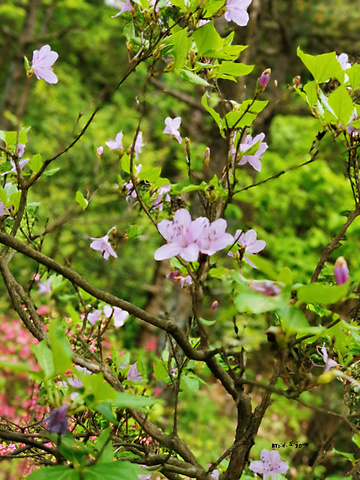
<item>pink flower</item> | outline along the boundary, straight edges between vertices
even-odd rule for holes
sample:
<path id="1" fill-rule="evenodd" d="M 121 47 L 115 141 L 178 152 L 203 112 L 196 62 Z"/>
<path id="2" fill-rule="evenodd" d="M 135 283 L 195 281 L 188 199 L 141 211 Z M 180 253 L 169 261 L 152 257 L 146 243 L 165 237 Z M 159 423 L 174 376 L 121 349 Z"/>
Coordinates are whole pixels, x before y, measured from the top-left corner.
<path id="1" fill-rule="evenodd" d="M 113 317 L 115 327 L 120 327 L 124 325 L 124 323 L 125 319 L 129 316 L 128 312 L 118 307 L 112 307 L 108 305 L 105 305 L 103 309 L 104 313 L 107 318 L 109 318 Z"/>
<path id="2" fill-rule="evenodd" d="M 344 71 L 350 68 L 351 68 L 352 64 L 348 61 L 348 55 L 345 53 L 343 53 L 339 55 L 336 55 L 336 59 L 337 59 L 341 67 Z"/>
<path id="3" fill-rule="evenodd" d="M 342 285 L 348 282 L 349 278 L 349 272 L 347 263 L 343 256 L 339 256 L 341 257 L 338 257 L 335 263 L 334 270 L 334 274 L 335 280 L 338 285 Z"/>
<path id="4" fill-rule="evenodd" d="M 207 218 L 200 217 L 193 221 L 192 220 L 189 212 L 184 208 L 176 211 L 173 221 L 165 220 L 161 221 L 158 225 L 158 230 L 168 243 L 157 249 L 154 255 L 155 260 L 164 260 L 179 255 L 186 261 L 196 261 L 198 258 L 200 250 L 196 242 L 201 235 L 205 226 L 209 222 Z"/>
<path id="5" fill-rule="evenodd" d="M 140 373 L 137 368 L 137 364 L 136 362 L 130 366 L 127 376 L 127 380 L 140 382 L 142 379 L 141 373 Z"/>
<path id="6" fill-rule="evenodd" d="M 179 129 L 181 122 L 181 117 L 177 117 L 173 119 L 169 118 L 168 116 L 165 120 L 165 122 L 166 126 L 163 132 L 163 133 L 171 135 L 172 137 L 173 138 L 177 140 L 180 145 L 182 140 L 180 134 Z"/>
<path id="7" fill-rule="evenodd" d="M 33 51 L 32 69 L 38 79 L 44 79 L 47 83 L 54 84 L 58 83 L 58 78 L 52 70 L 52 67 L 58 57 L 58 53 L 51 51 L 50 45 L 46 45 L 37 50 Z"/>
<path id="8" fill-rule="evenodd" d="M 10 170 L 1 174 L 1 176 L 3 176 L 10 173 L 14 173 L 17 174 L 17 172 L 15 162 L 13 159 L 10 159 L 10 162 L 13 168 Z M 22 171 L 25 166 L 29 161 L 29 159 L 19 160 L 19 167 L 21 173 Z"/>
<path id="9" fill-rule="evenodd" d="M 44 281 L 39 281 L 38 286 L 39 287 L 38 294 L 47 294 L 51 293 L 51 285 L 52 279 L 50 276 L 50 278 L 43 282 Z"/>
<path id="10" fill-rule="evenodd" d="M 115 140 L 109 140 L 109 141 L 105 143 L 111 150 L 120 149 L 118 150 L 123 150 L 122 141 L 123 136 L 123 132 L 121 131 L 116 135 Z"/>
<path id="11" fill-rule="evenodd" d="M 120 12 L 119 12 L 115 15 L 110 18 L 114 18 L 122 14 L 122 13 L 129 12 L 133 11 L 134 9 L 130 1 L 131 0 L 126 0 L 123 4 L 122 8 L 121 8 Z"/>
<path id="12" fill-rule="evenodd" d="M 250 463 L 249 467 L 253 472 L 263 474 L 263 479 L 266 480 L 269 476 L 273 480 L 275 480 L 275 473 L 286 473 L 289 468 L 287 462 L 281 462 L 279 453 L 274 450 L 270 451 L 263 449 L 260 456 L 261 461 L 254 461 Z"/>
<path id="13" fill-rule="evenodd" d="M 7 214 L 7 210 L 4 205 L 2 201 L 0 201 L 0 217 Z"/>
<path id="14" fill-rule="evenodd" d="M 226 220 L 222 219 L 218 219 L 211 223 L 208 221 L 206 222 L 200 237 L 197 242 L 201 253 L 206 254 L 210 256 L 214 254 L 218 251 L 235 242 L 232 235 L 225 232 L 227 225 Z"/>
<path id="15" fill-rule="evenodd" d="M 100 310 L 94 310 L 94 311 L 88 314 L 87 319 L 91 324 L 91 325 L 95 325 L 95 324 L 98 320 L 100 318 L 101 312 Z"/>
<path id="16" fill-rule="evenodd" d="M 326 372 L 330 370 L 332 368 L 338 365 L 339 365 L 335 360 L 331 359 L 329 359 L 327 351 L 325 346 L 325 342 L 324 342 L 322 347 L 317 346 L 316 348 L 320 356 L 322 356 L 323 359 L 325 364 L 324 367 L 325 367 L 324 372 Z M 312 363 L 316 366 L 321 366 L 314 363 Z"/>
<path id="17" fill-rule="evenodd" d="M 240 144 L 239 152 L 245 152 L 258 142 L 261 141 L 258 150 L 254 154 L 250 155 L 244 155 L 242 156 L 238 165 L 243 165 L 248 163 L 257 171 L 261 171 L 261 164 L 260 159 L 268 147 L 267 143 L 262 141 L 265 137 L 265 133 L 261 133 L 253 138 L 250 134 L 245 138 L 244 142 Z"/>
<path id="18" fill-rule="evenodd" d="M 252 229 L 245 233 L 244 234 L 241 230 L 237 230 L 234 237 L 237 242 L 241 244 L 241 248 L 249 254 L 256 254 L 266 247 L 266 242 L 262 240 L 257 240 L 257 232 Z"/>
<path id="19" fill-rule="evenodd" d="M 26 145 L 24 144 L 19 143 L 17 147 L 18 151 L 18 157 L 21 158 L 23 156 Z"/>
<path id="20" fill-rule="evenodd" d="M 100 146 L 97 148 L 96 155 L 97 153 L 97 158 L 100 158 L 103 153 L 103 148 L 104 147 Z"/>
<path id="21" fill-rule="evenodd" d="M 251 4 L 252 0 L 227 0 L 226 7 L 225 18 L 228 22 L 232 21 L 240 26 L 246 26 L 249 21 L 249 16 L 246 10 L 250 4 Z"/>
<path id="22" fill-rule="evenodd" d="M 158 189 L 158 195 L 154 202 L 153 202 L 151 206 L 153 209 L 157 209 L 160 211 L 164 210 L 163 209 L 163 203 L 166 202 L 170 202 L 171 198 L 168 192 L 171 190 L 171 186 L 167 184 L 163 186 Z"/>
<path id="23" fill-rule="evenodd" d="M 270 79 L 271 69 L 269 68 L 262 73 L 259 79 L 259 85 L 261 90 L 264 90 L 269 82 Z"/>
<path id="24" fill-rule="evenodd" d="M 184 288 L 186 284 L 189 285 L 193 283 L 192 279 L 190 275 L 183 276 L 181 271 L 179 270 L 175 270 L 170 272 L 170 274 L 165 278 L 167 278 L 173 283 L 179 283 L 181 288 Z"/>
<path id="25" fill-rule="evenodd" d="M 45 429 L 52 433 L 59 433 L 62 435 L 66 435 L 66 433 L 68 426 L 67 412 L 69 408 L 69 406 L 65 404 L 58 408 L 54 408 L 50 413 L 48 417 L 44 419 L 41 423 L 46 423 Z"/>
<path id="26" fill-rule="evenodd" d="M 275 296 L 281 293 L 281 290 L 278 285 L 274 282 L 267 280 L 253 280 L 255 281 L 251 281 L 249 285 L 249 289 L 253 290 L 266 296 Z"/>
<path id="27" fill-rule="evenodd" d="M 104 237 L 98 238 L 94 238 L 90 237 L 90 239 L 94 241 L 90 244 L 90 248 L 100 251 L 103 257 L 107 260 L 111 254 L 114 258 L 117 258 L 117 255 L 111 246 L 109 242 L 109 233 L 116 228 L 114 227 L 109 230 L 109 231 Z"/>
<path id="28" fill-rule="evenodd" d="M 136 138 L 134 148 L 135 154 L 136 152 L 136 158 L 141 152 L 141 148 L 146 145 L 145 144 L 143 141 L 142 133 L 143 132 L 139 131 Z"/>

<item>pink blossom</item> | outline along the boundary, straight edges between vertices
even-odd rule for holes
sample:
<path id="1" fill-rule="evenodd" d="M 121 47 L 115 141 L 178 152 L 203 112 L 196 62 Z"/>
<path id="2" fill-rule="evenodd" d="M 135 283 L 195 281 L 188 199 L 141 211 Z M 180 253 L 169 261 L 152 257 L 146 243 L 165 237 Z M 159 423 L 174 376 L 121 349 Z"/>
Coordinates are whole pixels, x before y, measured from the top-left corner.
<path id="1" fill-rule="evenodd" d="M 344 71 L 350 68 L 351 68 L 352 64 L 350 63 L 348 59 L 348 55 L 345 53 L 343 53 L 339 55 L 336 55 L 336 59 L 337 59 L 341 67 Z"/>
<path id="2" fill-rule="evenodd" d="M 26 145 L 24 144 L 19 143 L 17 147 L 18 158 L 21 158 L 23 156 L 25 149 Z"/>
<path id="3" fill-rule="evenodd" d="M 170 192 L 172 186 L 168 185 L 163 185 L 165 186 L 159 187 L 158 192 L 157 190 L 158 195 L 154 202 L 153 202 L 151 206 L 153 209 L 157 209 L 160 211 L 164 210 L 163 209 L 163 203 L 166 202 L 170 202 L 171 198 L 168 192 Z"/>
<path id="4" fill-rule="evenodd" d="M 334 270 L 334 274 L 335 280 L 338 285 L 342 285 L 348 282 L 349 278 L 349 272 L 347 263 L 343 256 L 339 256 L 341 257 L 338 257 L 335 263 Z"/>
<path id="5" fill-rule="evenodd" d="M 252 229 L 244 233 L 240 230 L 237 230 L 234 236 L 236 242 L 240 243 L 241 247 L 246 253 L 251 254 L 256 254 L 266 247 L 266 242 L 262 240 L 257 240 L 257 232 Z"/>
<path id="6" fill-rule="evenodd" d="M 58 78 L 52 70 L 52 67 L 58 57 L 58 53 L 51 51 L 50 45 L 46 45 L 37 50 L 33 51 L 33 56 L 32 63 L 31 67 L 37 79 L 44 79 L 47 83 L 54 84 L 58 83 Z"/>
<path id="7" fill-rule="evenodd" d="M 108 305 L 105 305 L 103 310 L 106 317 L 109 318 L 112 316 L 114 321 L 114 326 L 116 327 L 120 327 L 124 325 L 124 323 L 125 319 L 129 316 L 128 312 L 118 307 L 112 307 Z"/>
<path id="8" fill-rule="evenodd" d="M 0 203 L 0 217 L 7 214 L 7 209 L 5 207 L 3 202 L 1 200 Z"/>
<path id="9" fill-rule="evenodd" d="M 38 292 L 41 296 L 43 294 L 47 294 L 51 293 L 51 285 L 52 279 L 50 276 L 50 278 L 43 282 L 44 281 L 39 281 L 38 286 L 39 288 Z"/>
<path id="10" fill-rule="evenodd" d="M 118 17 L 120 15 L 126 12 L 131 12 L 135 9 L 134 8 L 131 3 L 130 0 L 125 0 L 121 9 L 117 14 L 111 17 L 112 18 Z"/>
<path id="11" fill-rule="evenodd" d="M 137 362 L 133 363 L 135 364 L 130 365 L 130 367 L 127 376 L 127 380 L 132 381 L 140 382 L 142 379 L 141 373 L 138 371 L 137 366 Z"/>
<path id="12" fill-rule="evenodd" d="M 180 145 L 182 140 L 180 134 L 179 129 L 181 122 L 181 117 L 176 117 L 172 119 L 168 116 L 165 120 L 165 122 L 166 126 L 163 132 L 163 133 L 171 135 L 172 137 L 173 138 L 177 140 Z"/>
<path id="13" fill-rule="evenodd" d="M 15 162 L 13 159 L 10 159 L 10 162 L 13 168 L 12 169 L 1 174 L 1 176 L 3 176 L 10 173 L 14 173 L 17 174 L 17 172 Z M 29 161 L 29 159 L 19 160 L 19 169 L 21 173 L 22 171 L 25 166 Z"/>
<path id="14" fill-rule="evenodd" d="M 103 153 L 103 147 L 101 146 L 100 145 L 97 149 L 96 154 L 97 152 L 97 158 L 100 158 Z"/>
<path id="15" fill-rule="evenodd" d="M 105 143 L 111 150 L 120 149 L 118 150 L 123 150 L 122 141 L 123 136 L 123 132 L 121 131 L 116 135 L 115 140 L 109 140 L 109 141 Z"/>
<path id="16" fill-rule="evenodd" d="M 262 73 L 259 79 L 259 85 L 261 90 L 264 90 L 269 82 L 270 79 L 271 69 L 269 68 Z"/>
<path id="17" fill-rule="evenodd" d="M 178 255 L 187 261 L 196 261 L 198 258 L 200 250 L 196 242 L 201 235 L 208 219 L 200 217 L 193 221 L 192 220 L 189 212 L 184 208 L 176 211 L 173 221 L 165 220 L 161 221 L 158 225 L 158 230 L 168 243 L 157 249 L 154 256 L 156 260 L 164 260 Z"/>
<path id="18" fill-rule="evenodd" d="M 321 355 L 323 359 L 325 364 L 324 367 L 325 367 L 324 372 L 326 372 L 338 365 L 340 365 L 334 360 L 329 358 L 328 355 L 325 345 L 325 342 L 324 342 L 322 347 L 317 346 L 316 348 L 319 354 L 320 355 Z M 316 366 L 321 366 L 314 363 L 312 363 Z"/>
<path id="19" fill-rule="evenodd" d="M 266 296 L 275 296 L 281 293 L 281 290 L 278 285 L 274 282 L 267 280 L 253 280 L 255 281 L 251 281 L 249 285 L 249 289 L 253 290 Z"/>
<path id="20" fill-rule="evenodd" d="M 205 222 L 205 225 L 197 242 L 201 253 L 206 254 L 210 256 L 214 254 L 218 251 L 235 242 L 232 235 L 225 232 L 227 225 L 226 220 L 222 219 L 218 219 L 211 223 L 209 221 Z"/>
<path id="21" fill-rule="evenodd" d="M 260 159 L 268 147 L 267 143 L 262 141 L 265 137 L 265 133 L 261 133 L 253 138 L 250 134 L 245 138 L 244 142 L 240 144 L 239 152 L 245 152 L 258 142 L 261 141 L 258 150 L 254 154 L 250 155 L 244 155 L 242 156 L 238 165 L 243 165 L 248 163 L 257 171 L 261 171 L 261 164 Z"/>
<path id="22" fill-rule="evenodd" d="M 261 461 L 254 461 L 250 463 L 249 467 L 253 472 L 263 474 L 263 479 L 266 480 L 269 476 L 273 480 L 275 480 L 276 473 L 286 473 L 289 468 L 287 462 L 281 462 L 279 453 L 274 450 L 270 451 L 263 449 L 260 456 Z"/>
<path id="23" fill-rule="evenodd" d="M 141 148 L 146 145 L 145 144 L 143 141 L 142 133 L 143 132 L 139 131 L 136 137 L 134 148 L 135 154 L 136 152 L 136 158 L 141 152 Z"/>
<path id="24" fill-rule="evenodd" d="M 193 282 L 192 279 L 190 275 L 183 276 L 182 272 L 179 270 L 174 270 L 170 272 L 170 274 L 165 278 L 167 278 L 173 283 L 179 283 L 181 288 L 184 288 L 186 284 L 190 286 Z"/>
<path id="25" fill-rule="evenodd" d="M 94 238 L 90 237 L 90 239 L 94 241 L 90 244 L 90 248 L 100 251 L 103 257 L 107 260 L 111 254 L 114 258 L 117 258 L 117 255 L 111 246 L 109 242 L 109 235 L 111 231 L 115 229 L 115 227 L 114 227 L 109 230 L 109 231 L 104 237 L 98 238 Z"/>
<path id="26" fill-rule="evenodd" d="M 240 26 L 246 26 L 249 21 L 249 16 L 247 12 L 247 7 L 251 4 L 252 0 L 227 0 L 226 7 L 225 18 L 228 22 L 232 21 Z"/>
<path id="27" fill-rule="evenodd" d="M 92 325 L 96 325 L 94 324 L 98 321 L 99 317 L 100 319 L 101 311 L 97 309 L 92 312 L 89 313 L 87 317 L 87 319 L 91 324 Z"/>

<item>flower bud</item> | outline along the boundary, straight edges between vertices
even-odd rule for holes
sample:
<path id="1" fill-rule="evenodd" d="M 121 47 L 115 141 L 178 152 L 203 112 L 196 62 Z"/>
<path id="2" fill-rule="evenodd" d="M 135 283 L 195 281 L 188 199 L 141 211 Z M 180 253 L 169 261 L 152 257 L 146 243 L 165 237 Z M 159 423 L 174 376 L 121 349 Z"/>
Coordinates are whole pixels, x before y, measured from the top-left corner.
<path id="1" fill-rule="evenodd" d="M 215 310 L 218 306 L 218 302 L 216 299 L 212 304 L 210 308 L 212 309 L 210 310 Z"/>
<path id="2" fill-rule="evenodd" d="M 271 69 L 269 68 L 262 73 L 259 79 L 259 86 L 261 90 L 264 90 L 266 87 L 270 79 Z"/>
<path id="3" fill-rule="evenodd" d="M 103 153 L 103 148 L 104 147 L 100 146 L 97 149 L 96 154 L 98 159 L 100 159 L 100 158 Z"/>
<path id="4" fill-rule="evenodd" d="M 298 74 L 298 76 L 295 76 L 293 80 L 294 89 L 295 88 L 299 88 L 301 80 L 301 78 Z"/>
<path id="5" fill-rule="evenodd" d="M 210 162 L 210 148 L 208 147 L 206 147 L 205 152 L 204 159 L 204 163 L 205 167 L 208 167 Z"/>
<path id="6" fill-rule="evenodd" d="M 334 270 L 334 274 L 335 280 L 338 285 L 342 285 L 348 282 L 349 278 L 349 272 L 347 263 L 343 256 L 339 256 L 335 263 Z"/>

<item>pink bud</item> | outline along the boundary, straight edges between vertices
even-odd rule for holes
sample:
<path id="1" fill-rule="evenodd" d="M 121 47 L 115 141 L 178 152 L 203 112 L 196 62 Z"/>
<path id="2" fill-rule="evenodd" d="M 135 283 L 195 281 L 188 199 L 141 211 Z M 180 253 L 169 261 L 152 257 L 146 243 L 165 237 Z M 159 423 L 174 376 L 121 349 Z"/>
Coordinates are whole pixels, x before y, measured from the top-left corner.
<path id="1" fill-rule="evenodd" d="M 349 278 L 349 272 L 347 263 L 343 256 L 339 256 L 335 263 L 334 270 L 334 274 L 335 280 L 338 285 L 342 285 L 348 282 Z"/>
<path id="2" fill-rule="evenodd" d="M 101 146 L 100 145 L 97 149 L 97 158 L 100 158 L 103 153 L 103 147 Z"/>
<path id="3" fill-rule="evenodd" d="M 215 310 L 218 306 L 218 302 L 216 299 L 212 304 L 210 308 L 212 309 L 210 310 Z"/>
<path id="4" fill-rule="evenodd" d="M 259 85 L 261 90 L 264 90 L 266 87 L 270 79 L 271 69 L 269 68 L 262 73 L 259 79 Z"/>

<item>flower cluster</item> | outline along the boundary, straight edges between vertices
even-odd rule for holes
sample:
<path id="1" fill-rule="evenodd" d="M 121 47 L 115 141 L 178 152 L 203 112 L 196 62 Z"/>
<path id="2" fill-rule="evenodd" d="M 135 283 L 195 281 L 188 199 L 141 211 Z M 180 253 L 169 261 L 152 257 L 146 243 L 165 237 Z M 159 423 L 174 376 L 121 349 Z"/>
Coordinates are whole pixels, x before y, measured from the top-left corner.
<path id="1" fill-rule="evenodd" d="M 128 312 L 118 307 L 113 307 L 109 305 L 105 305 L 103 309 L 104 315 L 109 319 L 113 318 L 115 327 L 119 327 L 123 326 L 125 319 L 129 316 Z M 98 321 L 102 313 L 103 312 L 97 309 L 87 315 L 87 319 L 93 326 Z"/>
<path id="2" fill-rule="evenodd" d="M 224 248 L 234 242 L 233 236 L 225 232 L 228 223 L 223 219 L 218 219 L 211 223 L 204 217 L 199 217 L 193 221 L 188 211 L 184 208 L 179 210 L 175 213 L 173 221 L 165 220 L 161 221 L 158 225 L 158 230 L 168 243 L 157 249 L 154 256 L 156 260 L 163 260 L 168 259 L 174 256 L 180 256 L 186 261 L 197 261 L 200 253 L 211 255 Z"/>

